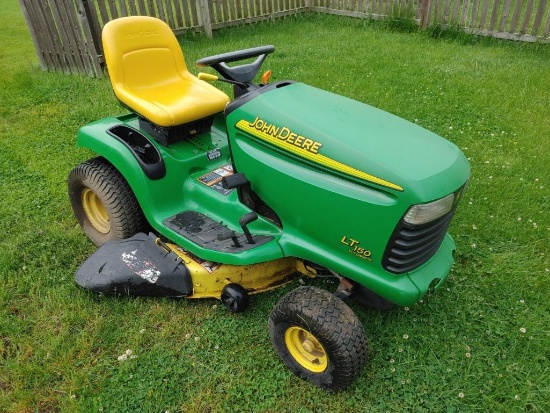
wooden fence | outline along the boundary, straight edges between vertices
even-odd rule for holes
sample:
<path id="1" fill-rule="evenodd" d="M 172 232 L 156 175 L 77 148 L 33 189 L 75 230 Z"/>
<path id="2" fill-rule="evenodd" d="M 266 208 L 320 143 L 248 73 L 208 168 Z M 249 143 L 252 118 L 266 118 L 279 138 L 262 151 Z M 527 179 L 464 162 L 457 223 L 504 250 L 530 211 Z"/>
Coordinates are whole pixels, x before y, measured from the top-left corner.
<path id="1" fill-rule="evenodd" d="M 314 0 L 310 10 L 354 17 L 378 19 L 392 18 L 409 18 L 413 19 L 424 28 L 434 25 L 440 25 L 444 27 L 453 26 L 459 27 L 469 33 L 507 39 L 534 42 L 550 42 L 550 3 L 546 0 Z"/>
<path id="2" fill-rule="evenodd" d="M 92 76 L 103 76 L 103 61 L 100 37 L 101 30 L 105 23 L 114 18 L 132 15 L 148 15 L 157 17 L 167 22 L 176 33 L 192 30 L 202 30 L 211 38 L 213 30 L 234 25 L 250 23 L 308 11 L 341 15 L 359 18 L 380 19 L 392 18 L 411 19 L 423 27 L 434 25 L 449 26 L 453 25 L 471 33 L 514 40 L 550 42 L 550 2 L 546 0 L 19 0 L 33 40 L 42 68 L 46 70 L 57 70 L 69 73 L 86 73 Z"/>

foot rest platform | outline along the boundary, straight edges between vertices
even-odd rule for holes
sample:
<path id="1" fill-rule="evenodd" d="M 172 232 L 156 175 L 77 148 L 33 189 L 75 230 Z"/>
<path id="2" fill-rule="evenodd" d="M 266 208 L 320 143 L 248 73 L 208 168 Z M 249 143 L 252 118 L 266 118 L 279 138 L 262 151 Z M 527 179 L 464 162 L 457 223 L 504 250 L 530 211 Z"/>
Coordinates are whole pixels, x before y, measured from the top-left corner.
<path id="1" fill-rule="evenodd" d="M 184 211 L 164 220 L 164 225 L 191 241 L 200 246 L 214 251 L 236 253 L 246 251 L 265 244 L 273 240 L 274 236 L 252 235 L 255 244 L 249 244 L 244 234 L 240 233 L 236 233 L 239 242 L 242 247 L 236 247 L 231 239 L 223 240 L 218 240 L 218 235 L 228 230 L 227 226 L 222 223 L 216 221 L 197 211 Z"/>

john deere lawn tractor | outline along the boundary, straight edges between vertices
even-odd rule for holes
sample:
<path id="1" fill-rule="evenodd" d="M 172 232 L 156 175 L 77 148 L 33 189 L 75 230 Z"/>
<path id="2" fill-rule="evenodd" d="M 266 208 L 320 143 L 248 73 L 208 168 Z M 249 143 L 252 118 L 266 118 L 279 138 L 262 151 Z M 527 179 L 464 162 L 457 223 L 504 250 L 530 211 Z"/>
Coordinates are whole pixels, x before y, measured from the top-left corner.
<path id="1" fill-rule="evenodd" d="M 128 17 L 110 21 L 103 30 L 104 54 L 115 95 L 131 113 L 102 119 L 80 128 L 76 144 L 96 152 L 98 156 L 75 167 L 68 178 L 69 197 L 76 216 L 85 234 L 100 248 L 77 271 L 76 283 L 99 293 L 220 299 L 233 313 L 246 309 L 249 295 L 279 287 L 300 274 L 310 277 L 327 276 L 340 280 L 334 292 L 307 285 L 289 292 L 271 311 L 268 330 L 277 353 L 292 371 L 322 388 L 338 390 L 346 387 L 358 376 L 366 359 L 366 336 L 360 321 L 343 300 L 352 295 L 373 307 L 410 306 L 444 281 L 452 265 L 455 245 L 447 230 L 470 174 L 468 162 L 457 146 L 422 128 L 371 106 L 294 81 L 269 82 L 268 71 L 257 84 L 253 82 L 265 58 L 274 51 L 274 46 L 263 46 L 199 59 L 197 66 L 212 68 L 221 75 L 199 74 L 197 78 L 188 71 L 179 43 L 166 23 L 152 17 Z M 209 83 L 216 80 L 233 83 L 233 99 Z"/>

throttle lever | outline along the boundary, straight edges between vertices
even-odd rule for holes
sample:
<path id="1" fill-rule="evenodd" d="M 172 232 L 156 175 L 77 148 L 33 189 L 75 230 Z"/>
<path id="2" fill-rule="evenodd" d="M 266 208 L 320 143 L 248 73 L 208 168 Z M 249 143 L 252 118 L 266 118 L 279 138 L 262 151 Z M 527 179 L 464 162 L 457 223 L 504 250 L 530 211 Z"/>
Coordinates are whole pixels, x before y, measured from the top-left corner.
<path id="1" fill-rule="evenodd" d="M 253 211 L 244 215 L 243 215 L 239 221 L 239 223 L 246 237 L 248 243 L 251 244 L 255 244 L 255 242 L 248 228 L 247 229 L 247 225 L 254 221 L 258 219 L 258 216 L 256 212 Z"/>

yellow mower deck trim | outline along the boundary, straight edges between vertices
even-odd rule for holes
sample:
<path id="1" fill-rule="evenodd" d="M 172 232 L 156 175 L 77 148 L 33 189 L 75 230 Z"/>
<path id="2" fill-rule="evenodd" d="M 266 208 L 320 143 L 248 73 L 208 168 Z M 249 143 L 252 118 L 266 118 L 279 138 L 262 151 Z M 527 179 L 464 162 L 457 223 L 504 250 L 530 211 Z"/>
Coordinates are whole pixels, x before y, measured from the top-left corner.
<path id="1" fill-rule="evenodd" d="M 193 285 L 193 295 L 185 298 L 215 298 L 220 299 L 223 288 L 230 283 L 240 284 L 250 295 L 274 289 L 291 281 L 294 275 L 300 272 L 303 267 L 297 258 L 285 258 L 251 265 L 239 266 L 214 263 L 198 259 L 186 251 L 174 244 L 165 244 L 180 257 L 189 270 Z"/>

